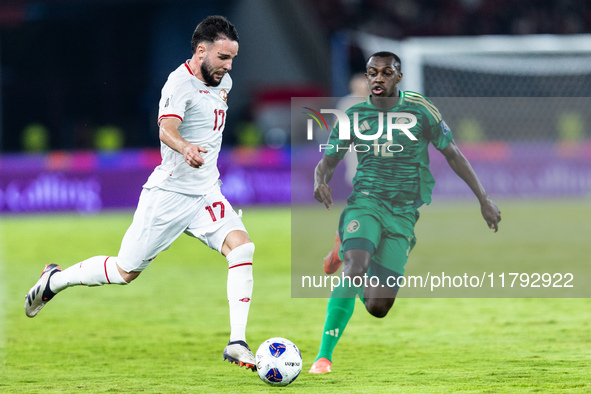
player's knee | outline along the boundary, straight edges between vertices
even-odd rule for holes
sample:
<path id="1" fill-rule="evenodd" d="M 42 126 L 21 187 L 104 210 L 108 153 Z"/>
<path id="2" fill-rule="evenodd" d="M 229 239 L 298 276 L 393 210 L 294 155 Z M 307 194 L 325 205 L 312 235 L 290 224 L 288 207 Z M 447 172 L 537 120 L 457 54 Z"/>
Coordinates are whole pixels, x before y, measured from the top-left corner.
<path id="1" fill-rule="evenodd" d="M 387 299 L 376 298 L 372 299 L 365 299 L 365 306 L 368 312 L 373 316 L 378 318 L 382 318 L 386 316 L 393 305 L 395 299 Z"/>
<path id="2" fill-rule="evenodd" d="M 126 283 L 127 281 L 127 284 L 131 283 L 134 280 L 140 275 L 140 272 L 136 272 L 132 271 L 128 273 L 128 272 L 123 271 L 119 273 L 121 274 L 121 276 Z"/>
<path id="3" fill-rule="evenodd" d="M 242 250 L 246 250 L 252 247 L 254 253 L 254 245 L 249 238 L 248 234 L 244 231 L 240 230 L 233 230 L 225 238 L 220 251 L 224 256 L 228 257 L 230 253 L 231 253 L 238 249 Z M 251 245 L 246 248 L 242 247 L 246 245 Z"/>
<path id="4" fill-rule="evenodd" d="M 362 279 L 367 272 L 371 259 L 371 254 L 364 250 L 356 250 L 349 250 L 344 253 L 343 264 L 343 274 L 348 277 L 352 278 L 352 279 L 357 277 Z"/>
<path id="5" fill-rule="evenodd" d="M 125 283 L 119 283 L 122 284 L 128 284 L 139 276 L 141 272 L 139 271 L 133 271 L 127 272 L 120 267 L 118 263 L 117 265 L 117 270 L 119 274 Z"/>
<path id="6" fill-rule="evenodd" d="M 362 278 L 366 273 L 368 268 L 368 264 L 366 264 L 362 261 L 355 259 L 345 257 L 343 264 L 343 275 L 352 279 L 357 277 Z"/>
<path id="7" fill-rule="evenodd" d="M 253 242 L 248 241 L 239 245 L 235 247 L 227 254 L 226 258 L 229 262 L 231 260 L 241 261 L 250 260 L 251 264 L 254 255 L 255 247 Z"/>
<path id="8" fill-rule="evenodd" d="M 244 267 L 249 267 L 249 273 L 251 276 L 255 245 L 251 242 L 247 242 L 232 249 L 226 256 L 229 266 L 229 268 Z"/>
<path id="9" fill-rule="evenodd" d="M 361 278 L 361 280 L 366 272 L 362 269 L 360 267 L 354 266 L 343 266 L 343 276 L 346 277 L 351 278 L 352 281 L 355 278 Z"/>

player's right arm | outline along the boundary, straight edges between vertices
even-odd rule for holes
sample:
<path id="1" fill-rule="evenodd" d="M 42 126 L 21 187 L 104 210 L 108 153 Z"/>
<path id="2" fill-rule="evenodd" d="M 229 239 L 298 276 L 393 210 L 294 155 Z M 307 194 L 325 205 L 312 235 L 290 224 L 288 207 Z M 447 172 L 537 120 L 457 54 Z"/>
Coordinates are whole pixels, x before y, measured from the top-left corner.
<path id="1" fill-rule="evenodd" d="M 190 166 L 195 168 L 199 168 L 205 163 L 201 153 L 207 153 L 206 149 L 196 144 L 192 144 L 183 138 L 182 137 L 178 129 L 181 123 L 181 120 L 175 117 L 165 117 L 160 120 L 159 129 L 159 137 L 161 141 L 172 149 L 182 154 L 186 163 Z"/>
<path id="2" fill-rule="evenodd" d="M 332 195 L 332 189 L 328 186 L 328 182 L 331 180 L 339 160 L 324 154 L 315 169 L 314 180 L 314 196 L 316 200 L 324 204 L 327 209 L 330 209 L 333 204 Z"/>
<path id="3" fill-rule="evenodd" d="M 342 160 L 351 143 L 351 139 L 343 140 L 339 140 L 339 125 L 338 122 L 332 128 L 325 153 L 315 169 L 314 178 L 314 196 L 316 200 L 324 204 L 329 211 L 333 204 L 332 195 L 332 189 L 327 185 L 333 176 L 336 167 L 340 160 Z"/>

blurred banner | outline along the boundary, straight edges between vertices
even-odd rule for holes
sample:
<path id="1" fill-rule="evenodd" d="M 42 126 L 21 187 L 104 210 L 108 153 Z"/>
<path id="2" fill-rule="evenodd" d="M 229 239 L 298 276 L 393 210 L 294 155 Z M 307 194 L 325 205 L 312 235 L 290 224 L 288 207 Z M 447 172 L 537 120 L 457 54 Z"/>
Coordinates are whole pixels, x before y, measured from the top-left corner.
<path id="1" fill-rule="evenodd" d="M 434 102 L 451 128 L 455 139 L 489 193 L 496 198 L 507 197 L 548 198 L 591 196 L 591 139 L 587 138 L 591 115 L 586 109 L 591 103 L 590 98 L 433 98 Z M 62 152 L 35 155 L 9 154 L 0 156 L 0 212 L 15 213 L 66 211 L 94 213 L 104 209 L 135 208 L 143 183 L 155 167 L 160 164 L 160 152 L 156 148 L 99 153 L 90 151 Z M 222 151 L 219 161 L 223 192 L 232 204 L 300 204 L 313 203 L 313 171 L 322 156 L 320 145 L 326 142 L 335 115 L 327 114 L 322 122 L 316 123 L 311 117 L 311 109 L 335 108 L 337 98 L 294 98 L 292 102 L 291 131 L 291 149 L 255 148 L 239 147 Z M 430 146 L 431 170 L 436 180 L 433 198 L 472 198 L 472 192 L 452 171 L 442 155 Z M 343 164 L 337 167 L 331 186 L 337 201 L 344 201 L 352 189 L 351 181 L 355 168 L 355 154 L 347 154 Z M 313 122 L 313 140 L 307 140 L 308 121 Z"/>
<path id="2" fill-rule="evenodd" d="M 495 142 L 476 144 L 459 144 L 461 150 L 470 162 L 489 194 L 498 198 L 551 198 L 584 197 L 591 195 L 591 142 L 576 146 L 558 143 L 514 144 Z M 313 171 L 322 154 L 318 152 L 318 147 L 312 148 L 295 148 L 293 155 L 298 158 L 298 164 L 293 166 L 292 179 L 292 202 L 297 203 L 313 203 Z M 431 162 L 430 169 L 436 181 L 433 196 L 434 201 L 440 198 L 474 198 L 470 189 L 450 168 L 443 155 L 429 145 Z M 347 179 L 346 166 L 341 164 L 335 171 L 334 180 L 330 185 L 333 190 L 333 198 L 338 201 L 344 201 L 352 191 L 352 183 L 341 181 Z"/>
<path id="3" fill-rule="evenodd" d="M 124 151 L 113 153 L 79 152 L 56 152 L 40 155 L 13 154 L 0 156 L 0 213 L 31 213 L 61 211 L 75 211 L 86 214 L 96 213 L 104 209 L 135 208 L 143 185 L 152 171 L 161 161 L 159 150 L 145 149 Z M 289 153 L 283 150 L 236 148 L 223 151 L 218 162 L 223 183 L 222 189 L 226 197 L 236 206 L 243 204 L 285 204 L 290 202 L 290 174 Z"/>
<path id="4" fill-rule="evenodd" d="M 591 196 L 591 140 L 588 129 L 591 122 L 591 115 L 587 109 L 591 104 L 591 98 L 471 98 L 439 97 L 432 100 L 451 129 L 455 140 L 471 164 L 488 193 L 496 198 L 554 198 Z M 316 202 L 313 198 L 313 174 L 315 166 L 322 157 L 328 137 L 336 118 L 330 108 L 345 108 L 359 102 L 360 98 L 348 98 L 349 102 L 343 107 L 339 98 L 293 98 L 292 103 L 292 202 L 297 203 Z M 474 198 L 471 190 L 450 168 L 442 154 L 429 144 L 430 169 L 436 181 L 432 198 Z M 363 151 L 361 147 L 352 147 L 336 170 L 330 185 L 333 190 L 333 199 L 344 201 L 352 190 L 352 180 L 357 162 L 355 151 Z M 313 132 L 310 140 L 307 135 L 309 128 Z"/>

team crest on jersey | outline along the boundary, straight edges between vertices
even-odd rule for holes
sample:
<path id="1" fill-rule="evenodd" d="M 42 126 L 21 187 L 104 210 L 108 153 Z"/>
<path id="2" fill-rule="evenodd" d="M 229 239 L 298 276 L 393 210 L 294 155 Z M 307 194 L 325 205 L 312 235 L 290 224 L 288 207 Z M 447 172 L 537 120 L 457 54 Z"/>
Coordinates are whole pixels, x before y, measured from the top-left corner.
<path id="1" fill-rule="evenodd" d="M 219 94 L 221 99 L 226 103 L 227 103 L 227 91 L 224 89 L 222 89 Z"/>
<path id="2" fill-rule="evenodd" d="M 411 123 L 411 120 L 409 118 L 403 117 L 399 117 L 395 119 L 394 124 L 406 124 Z M 402 131 L 399 131 L 399 135 L 403 135 L 406 134 Z"/>
<path id="3" fill-rule="evenodd" d="M 360 225 L 358 221 L 357 220 L 353 220 L 348 224 L 346 229 L 348 233 L 353 233 L 357 231 L 359 229 Z"/>

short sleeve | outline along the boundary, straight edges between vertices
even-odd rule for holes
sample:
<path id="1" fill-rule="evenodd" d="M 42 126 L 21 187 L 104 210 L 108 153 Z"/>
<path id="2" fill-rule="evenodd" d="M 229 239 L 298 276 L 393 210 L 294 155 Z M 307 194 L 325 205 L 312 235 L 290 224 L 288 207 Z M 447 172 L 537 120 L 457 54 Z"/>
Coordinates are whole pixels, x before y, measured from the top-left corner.
<path id="1" fill-rule="evenodd" d="M 453 139 L 451 131 L 449 127 L 444 120 L 442 120 L 431 129 L 431 140 L 432 144 L 440 151 L 444 149 Z"/>
<path id="2" fill-rule="evenodd" d="M 425 107 L 425 114 L 428 120 L 427 132 L 426 135 L 433 145 L 440 151 L 444 149 L 453 139 L 451 130 L 443 119 L 437 108 L 433 105 L 431 101 L 426 98 L 424 99 L 429 103 Z"/>
<path id="3" fill-rule="evenodd" d="M 191 87 L 191 83 L 177 83 L 173 80 L 168 80 L 164 86 L 159 104 L 158 123 L 163 118 L 172 117 L 183 121 L 187 109 L 191 107 L 191 96 L 190 91 Z"/>

